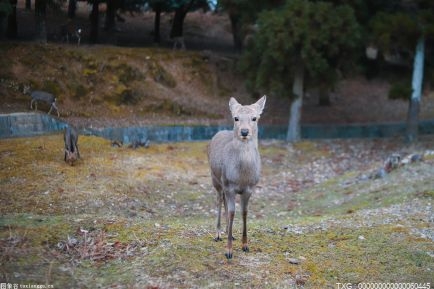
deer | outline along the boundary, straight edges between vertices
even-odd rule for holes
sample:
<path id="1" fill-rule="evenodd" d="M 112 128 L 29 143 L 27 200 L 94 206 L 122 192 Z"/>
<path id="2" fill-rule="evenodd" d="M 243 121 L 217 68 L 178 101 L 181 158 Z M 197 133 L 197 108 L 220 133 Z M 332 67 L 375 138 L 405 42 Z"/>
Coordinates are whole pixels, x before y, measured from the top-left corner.
<path id="1" fill-rule="evenodd" d="M 64 129 L 64 141 L 65 145 L 64 156 L 64 161 L 72 166 L 74 165 L 74 163 L 80 156 L 77 143 L 78 143 L 78 133 L 76 129 L 72 126 L 70 125 Z"/>
<path id="2" fill-rule="evenodd" d="M 177 50 L 179 46 L 180 51 L 181 50 L 185 50 L 186 48 L 185 41 L 183 36 L 177 36 L 179 37 L 174 37 L 172 38 L 173 42 L 173 50 Z"/>
<path id="3" fill-rule="evenodd" d="M 250 105 L 241 105 L 235 98 L 231 97 L 229 101 L 229 108 L 232 115 L 234 125 L 232 131 L 228 130 L 223 130 L 216 133 L 212 138 L 208 146 L 208 158 L 213 186 L 217 192 L 217 215 L 216 234 L 215 241 L 222 241 L 221 233 L 221 211 L 223 203 L 225 208 L 227 239 L 227 245 L 225 255 L 228 260 L 233 258 L 233 224 L 235 213 L 235 201 L 236 195 L 240 195 L 241 207 L 243 223 L 242 240 L 242 250 L 247 253 L 249 249 L 247 238 L 247 224 L 248 202 L 260 179 L 261 169 L 261 160 L 258 148 L 258 121 L 265 105 L 266 99 L 265 95 L 255 103 Z"/>
<path id="4" fill-rule="evenodd" d="M 72 21 L 68 21 L 68 22 L 60 26 L 60 33 L 61 41 L 68 43 L 75 38 L 77 41 L 77 46 L 79 46 L 81 42 L 82 30 L 81 28 L 77 28 Z"/>
<path id="5" fill-rule="evenodd" d="M 56 97 L 52 94 L 47 92 L 41 91 L 33 91 L 27 86 L 25 87 L 24 88 L 24 94 L 29 94 L 31 97 L 30 107 L 31 111 L 33 108 L 33 103 L 35 103 L 35 110 L 37 110 L 37 103 L 38 101 L 42 101 L 47 103 L 50 105 L 50 109 L 48 112 L 49 115 L 53 109 L 53 107 L 56 111 L 59 118 L 60 114 L 56 104 Z"/>

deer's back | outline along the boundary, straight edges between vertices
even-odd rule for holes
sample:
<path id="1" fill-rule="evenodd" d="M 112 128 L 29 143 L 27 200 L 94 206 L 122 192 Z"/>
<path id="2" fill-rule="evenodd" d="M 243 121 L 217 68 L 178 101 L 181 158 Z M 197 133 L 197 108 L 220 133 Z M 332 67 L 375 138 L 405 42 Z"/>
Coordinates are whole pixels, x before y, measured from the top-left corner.
<path id="1" fill-rule="evenodd" d="M 31 94 L 32 99 L 38 100 L 42 100 L 51 102 L 55 101 L 55 98 L 53 94 L 47 92 L 41 91 L 33 91 Z"/>
<path id="2" fill-rule="evenodd" d="M 71 152 L 74 152 L 77 145 L 78 138 L 78 134 L 75 128 L 69 126 L 65 128 L 64 136 L 65 148 L 65 149 Z"/>

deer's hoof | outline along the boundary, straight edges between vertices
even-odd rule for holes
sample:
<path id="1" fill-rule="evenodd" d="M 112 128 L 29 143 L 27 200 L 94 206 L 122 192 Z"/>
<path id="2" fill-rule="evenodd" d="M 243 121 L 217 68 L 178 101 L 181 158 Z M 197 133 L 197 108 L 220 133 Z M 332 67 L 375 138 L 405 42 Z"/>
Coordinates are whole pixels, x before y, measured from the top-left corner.
<path id="1" fill-rule="evenodd" d="M 214 240 L 215 242 L 222 241 L 224 240 L 219 236 L 215 237 Z"/>
<path id="2" fill-rule="evenodd" d="M 233 256 L 232 252 L 226 252 L 225 255 L 228 260 L 232 259 L 233 257 Z"/>
<path id="3" fill-rule="evenodd" d="M 242 250 L 245 252 L 249 252 L 249 247 L 247 245 L 243 245 Z"/>

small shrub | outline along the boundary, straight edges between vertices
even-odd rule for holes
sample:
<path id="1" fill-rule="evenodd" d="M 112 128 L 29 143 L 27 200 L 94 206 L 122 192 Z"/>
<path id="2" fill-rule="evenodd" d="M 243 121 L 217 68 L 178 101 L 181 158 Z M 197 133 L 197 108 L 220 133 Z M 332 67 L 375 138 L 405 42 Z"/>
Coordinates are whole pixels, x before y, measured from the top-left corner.
<path id="1" fill-rule="evenodd" d="M 149 65 L 149 69 L 152 76 L 155 81 L 167 87 L 174 88 L 176 85 L 176 81 L 172 75 L 168 72 L 160 65 L 157 63 L 153 62 L 148 64 Z"/>
<path id="2" fill-rule="evenodd" d="M 124 63 L 123 63 L 116 67 L 117 72 L 118 70 L 119 72 L 119 81 L 125 84 L 135 80 L 143 80 L 145 77 L 139 70 L 128 65 Z"/>
<path id="3" fill-rule="evenodd" d="M 32 90 L 40 89 L 40 86 L 38 82 L 32 79 L 31 79 L 27 81 L 26 81 L 23 87 L 26 86 L 30 86 Z"/>
<path id="4" fill-rule="evenodd" d="M 53 94 L 57 97 L 61 94 L 62 90 L 60 86 L 57 81 L 53 80 L 45 80 L 42 87 L 42 90 L 49 92 Z"/>
<path id="5" fill-rule="evenodd" d="M 405 100 L 409 100 L 411 96 L 412 92 L 412 90 L 411 85 L 410 85 L 407 83 L 395 83 L 397 84 L 393 84 L 389 92 L 389 96 L 388 94 L 389 99 L 393 99 L 394 100 L 398 99 Z"/>
<path id="6" fill-rule="evenodd" d="M 81 84 L 76 84 L 72 89 L 73 93 L 73 97 L 76 99 L 80 99 L 84 96 L 87 95 L 88 91 L 86 87 L 85 87 Z"/>
<path id="7" fill-rule="evenodd" d="M 123 83 L 119 82 L 115 87 L 115 88 L 107 92 L 103 97 L 104 100 L 109 102 L 114 105 L 122 105 L 120 104 L 134 105 L 138 103 L 142 98 L 142 96 L 139 92 L 127 87 Z"/>
<path id="8" fill-rule="evenodd" d="M 142 95 L 138 92 L 131 89 L 125 89 L 121 94 L 121 103 L 124 104 L 129 104 L 134 105 L 138 103 L 142 98 Z"/>
<path id="9" fill-rule="evenodd" d="M 92 70 L 97 70 L 99 66 L 99 64 L 96 60 L 92 59 L 90 59 L 87 64 L 87 67 Z"/>
<path id="10" fill-rule="evenodd" d="M 96 71 L 98 70 L 94 69 L 85 68 L 82 72 L 84 76 L 92 76 L 96 74 L 98 72 Z"/>

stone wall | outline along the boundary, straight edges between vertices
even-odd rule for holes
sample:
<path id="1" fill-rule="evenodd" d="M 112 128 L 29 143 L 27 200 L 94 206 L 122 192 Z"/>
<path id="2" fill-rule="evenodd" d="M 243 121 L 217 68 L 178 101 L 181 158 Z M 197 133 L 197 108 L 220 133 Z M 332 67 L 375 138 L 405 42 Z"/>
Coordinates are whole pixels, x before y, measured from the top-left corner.
<path id="1" fill-rule="evenodd" d="M 64 129 L 67 125 L 66 123 L 57 119 L 46 114 L 40 113 L 14 113 L 10 114 L 0 114 L 0 138 L 20 137 L 40 135 L 59 131 Z"/>
<path id="2" fill-rule="evenodd" d="M 119 141 L 125 144 L 136 143 L 143 143 L 147 141 L 158 142 L 169 142 L 210 140 L 217 131 L 225 129 L 231 129 L 230 125 L 226 126 L 159 126 L 137 127 L 114 128 L 92 129 L 85 129 L 80 132 L 82 134 L 94 135 L 115 141 Z M 393 137 L 404 136 L 406 129 L 406 123 L 390 123 L 386 124 L 360 124 L 338 125 L 329 124 L 325 125 L 302 125 L 302 139 L 308 139 L 358 138 L 370 138 Z M 15 113 L 11 114 L 0 114 L 0 138 L 21 137 L 39 135 L 56 132 L 64 129 L 68 124 L 58 119 L 43 113 Z M 273 126 L 259 125 L 259 139 L 285 139 L 287 130 L 286 126 Z M 434 134 L 434 120 L 429 121 L 421 121 L 419 124 L 419 132 L 421 135 L 426 134 Z"/>

